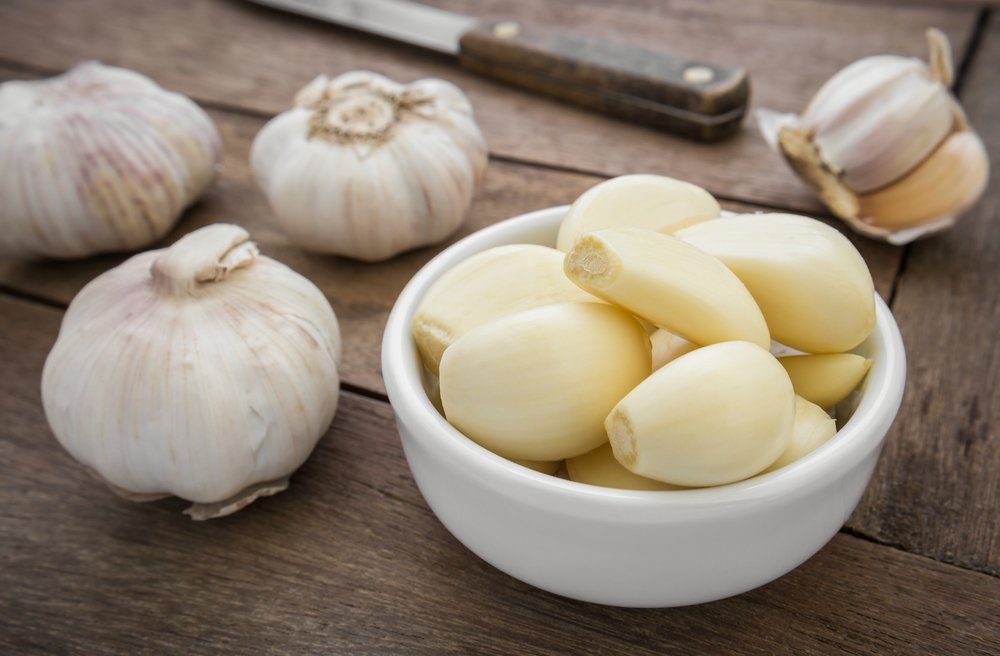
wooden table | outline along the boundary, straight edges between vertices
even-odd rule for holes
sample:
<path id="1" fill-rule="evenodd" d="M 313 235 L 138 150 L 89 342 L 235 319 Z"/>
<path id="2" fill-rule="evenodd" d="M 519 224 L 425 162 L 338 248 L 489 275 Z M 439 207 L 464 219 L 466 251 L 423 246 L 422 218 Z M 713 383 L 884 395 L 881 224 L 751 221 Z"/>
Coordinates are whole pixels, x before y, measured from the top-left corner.
<path id="1" fill-rule="evenodd" d="M 868 493 L 844 529 L 814 558 L 773 584 L 722 602 L 673 610 L 625 610 L 575 602 L 535 590 L 487 566 L 453 539 L 426 507 L 407 471 L 379 373 L 379 336 L 391 304 L 408 278 L 438 250 L 423 249 L 375 266 L 304 254 L 288 244 L 275 226 L 246 166 L 250 141 L 266 120 L 287 106 L 294 92 L 315 75 L 368 67 L 405 81 L 424 76 L 442 76 L 467 89 L 491 148 L 490 168 L 461 234 L 522 212 L 567 202 L 601 178 L 640 170 L 671 175 L 702 184 L 733 209 L 797 211 L 823 217 L 823 211 L 747 123 L 740 135 L 722 144 L 697 145 L 474 78 L 444 57 L 238 1 L 25 0 L 0 3 L 0 79 L 49 76 L 89 57 L 138 70 L 208 107 L 225 141 L 225 170 L 204 199 L 188 212 L 167 242 L 198 226 L 224 218 L 246 226 L 265 251 L 320 284 L 335 308 L 345 337 L 344 387 L 336 420 L 288 491 L 224 520 L 196 524 L 180 514 L 180 500 L 138 505 L 119 500 L 89 477 L 57 444 L 45 424 L 38 392 L 41 368 L 67 303 L 90 278 L 123 260 L 121 254 L 68 263 L 0 263 L 0 650 L 4 653 L 376 653 L 479 654 L 746 653 L 995 654 L 1000 652 L 1000 346 L 1000 12 L 963 3 L 710 2 L 637 0 L 603 3 L 434 0 L 444 7 L 584 31 L 746 66 L 753 72 L 754 105 L 796 111 L 828 76 L 855 58 L 884 51 L 925 56 L 923 30 L 938 25 L 952 38 L 959 72 L 958 91 L 995 164 L 989 194 L 952 233 L 902 248 L 855 239 L 901 326 L 909 357 L 908 391 Z"/>

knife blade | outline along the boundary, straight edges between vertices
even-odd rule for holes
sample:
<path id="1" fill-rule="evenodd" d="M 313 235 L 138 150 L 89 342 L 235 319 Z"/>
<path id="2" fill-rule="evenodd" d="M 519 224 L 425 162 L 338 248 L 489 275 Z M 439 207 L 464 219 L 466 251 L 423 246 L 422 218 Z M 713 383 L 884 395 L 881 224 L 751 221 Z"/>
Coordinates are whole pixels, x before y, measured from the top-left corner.
<path id="1" fill-rule="evenodd" d="M 458 57 L 460 65 L 472 72 L 634 122 L 656 127 L 699 140 L 716 140 L 737 132 L 749 100 L 749 78 L 744 68 L 722 66 L 656 50 L 643 49 L 629 44 L 566 32 L 535 29 L 515 20 L 481 21 L 473 17 L 405 0 L 250 0 L 255 3 L 330 22 Z"/>

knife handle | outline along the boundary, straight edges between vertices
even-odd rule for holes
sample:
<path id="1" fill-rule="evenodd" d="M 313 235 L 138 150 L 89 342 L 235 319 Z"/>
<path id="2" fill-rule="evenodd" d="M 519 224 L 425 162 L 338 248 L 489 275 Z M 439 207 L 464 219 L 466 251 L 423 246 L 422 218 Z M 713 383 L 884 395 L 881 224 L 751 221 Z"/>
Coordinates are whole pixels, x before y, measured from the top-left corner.
<path id="1" fill-rule="evenodd" d="M 686 137 L 705 141 L 718 140 L 736 132 L 745 113 L 749 96 L 749 80 L 745 69 L 723 67 L 662 52 L 648 50 L 617 42 L 562 32 L 548 32 L 532 30 L 517 22 L 507 20 L 478 25 L 461 35 L 459 58 L 462 66 L 476 73 L 621 118 L 667 130 Z"/>

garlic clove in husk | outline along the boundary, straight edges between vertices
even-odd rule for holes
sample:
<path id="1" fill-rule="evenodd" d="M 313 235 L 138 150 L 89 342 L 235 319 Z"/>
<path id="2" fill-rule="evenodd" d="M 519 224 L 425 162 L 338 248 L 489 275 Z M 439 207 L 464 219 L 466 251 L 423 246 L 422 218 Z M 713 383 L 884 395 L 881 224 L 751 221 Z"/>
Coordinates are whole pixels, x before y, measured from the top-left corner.
<path id="1" fill-rule="evenodd" d="M 604 303 L 565 303 L 545 306 L 506 316 L 479 326 L 464 334 L 445 351 L 440 366 L 440 392 L 447 420 L 470 439 L 506 458 L 553 461 L 586 453 L 607 440 L 602 422 L 613 406 L 651 372 L 649 339 L 640 324 L 623 310 Z"/>
<path id="2" fill-rule="evenodd" d="M 794 349 L 815 353 L 838 353 L 855 347 L 868 337 L 875 325 L 874 284 L 865 261 L 847 238 L 834 228 L 812 218 L 785 214 L 758 214 L 727 217 L 701 223 L 677 232 L 678 238 L 721 260 L 742 282 L 759 305 L 773 339 Z"/>
<path id="3" fill-rule="evenodd" d="M 340 343 L 338 322 L 326 298 L 311 282 L 282 264 L 260 254 L 245 230 L 235 225 L 215 224 L 188 234 L 168 248 L 139 254 L 93 280 L 73 299 L 43 370 L 42 395 L 46 416 L 55 436 L 71 455 L 117 489 L 134 495 L 175 495 L 195 503 L 190 512 L 196 519 L 233 513 L 254 498 L 283 490 L 289 475 L 302 464 L 332 420 L 338 402 Z"/>
<path id="4" fill-rule="evenodd" d="M 255 138 L 250 159 L 256 179 L 266 195 L 277 220 L 291 241 L 307 250 L 369 261 L 381 261 L 404 251 L 442 241 L 458 229 L 471 202 L 474 188 L 484 173 L 487 157 L 485 142 L 473 118 L 471 104 L 456 86 L 443 80 L 423 79 L 404 86 L 376 73 L 356 71 L 331 79 L 320 75 L 297 94 L 294 107 L 269 121 Z"/>
<path id="5" fill-rule="evenodd" d="M 467 258 L 441 276 L 427 291 L 416 311 L 412 323 L 412 334 L 423 361 L 430 372 L 437 374 L 443 353 L 452 343 L 470 330 L 500 317 L 540 306 L 566 302 L 600 301 L 573 284 L 563 273 L 563 253 L 554 249 L 537 245 L 516 244 L 491 248 Z"/>
<path id="6" fill-rule="evenodd" d="M 736 341 L 705 346 L 678 358 L 655 372 L 626 395 L 607 416 L 605 426 L 616 459 L 633 473 L 674 485 L 697 487 L 728 484 L 758 474 L 777 459 L 790 443 L 794 421 L 794 394 L 788 375 L 769 351 L 748 342 Z"/>
<path id="7" fill-rule="evenodd" d="M 950 48 L 946 37 L 938 30 L 929 30 L 930 63 L 907 57 L 884 55 L 864 58 L 843 69 L 822 86 L 801 116 L 776 117 L 765 110 L 758 115 L 760 127 L 768 141 L 776 144 L 789 163 L 832 212 L 862 234 L 899 244 L 945 229 L 976 202 L 984 190 L 990 164 L 981 140 L 968 124 L 961 107 L 949 90 L 953 76 Z"/>
<path id="8" fill-rule="evenodd" d="M 0 84 L 0 256 L 81 257 L 101 252 L 130 250 L 147 245 L 166 234 L 186 207 L 195 201 L 213 180 L 221 158 L 221 142 L 215 127 L 206 113 L 186 97 L 165 90 L 140 73 L 87 61 L 54 78 L 29 81 L 11 81 Z"/>
<path id="9" fill-rule="evenodd" d="M 644 228 L 667 234 L 704 220 L 719 217 L 721 209 L 714 197 L 702 188 L 690 183 L 663 176 L 647 174 L 623 175 L 604 181 L 585 191 L 573 204 L 561 224 L 557 239 L 557 248 L 567 253 L 584 233 L 607 228 Z"/>

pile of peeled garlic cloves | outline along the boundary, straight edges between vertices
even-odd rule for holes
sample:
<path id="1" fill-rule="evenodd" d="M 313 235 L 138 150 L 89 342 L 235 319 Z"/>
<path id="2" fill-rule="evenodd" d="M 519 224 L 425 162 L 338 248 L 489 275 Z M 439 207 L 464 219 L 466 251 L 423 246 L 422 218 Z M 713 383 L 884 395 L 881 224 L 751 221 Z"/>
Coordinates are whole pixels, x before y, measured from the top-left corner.
<path id="1" fill-rule="evenodd" d="M 643 491 L 724 485 L 784 467 L 818 448 L 837 432 L 829 411 L 859 387 L 872 361 L 850 352 L 864 342 L 875 326 L 874 286 L 866 264 L 850 242 L 835 229 L 808 217 L 780 214 L 721 216 L 719 205 L 706 191 L 687 183 L 650 174 L 610 179 L 588 190 L 574 204 L 561 224 L 556 248 L 523 244 L 494 247 L 466 259 L 438 279 L 421 300 L 411 328 L 436 403 L 452 426 L 492 452 L 545 473 L 564 468 L 571 481 Z"/>
<path id="2" fill-rule="evenodd" d="M 847 222 L 853 229 L 865 235 L 900 245 L 948 228 L 983 195 L 990 167 L 986 150 L 951 90 L 953 67 L 948 37 L 934 28 L 927 33 L 930 52 L 929 64 L 915 58 L 890 55 L 866 57 L 844 68 L 822 86 L 799 117 L 758 109 L 758 121 L 765 139 L 777 147 L 791 166 L 833 214 Z"/>

